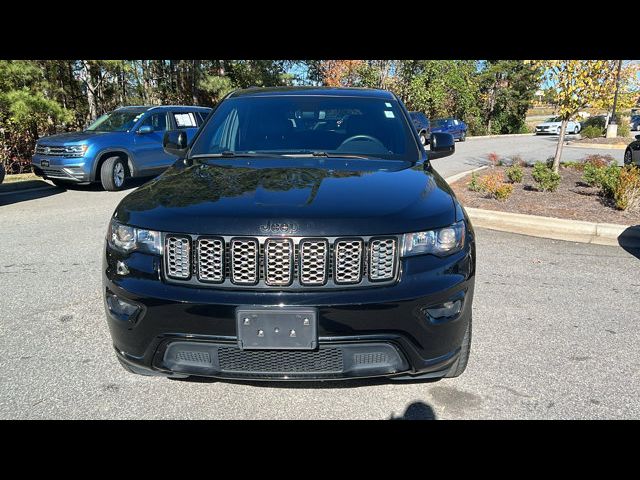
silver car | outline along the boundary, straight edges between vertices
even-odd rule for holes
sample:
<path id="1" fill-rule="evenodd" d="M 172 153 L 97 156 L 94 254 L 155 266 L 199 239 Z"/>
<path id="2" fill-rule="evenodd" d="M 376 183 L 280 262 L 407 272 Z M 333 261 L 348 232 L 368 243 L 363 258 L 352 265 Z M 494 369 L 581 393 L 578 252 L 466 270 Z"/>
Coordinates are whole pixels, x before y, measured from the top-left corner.
<path id="1" fill-rule="evenodd" d="M 560 134 L 562 120 L 558 117 L 551 117 L 544 122 L 535 126 L 535 134 Z M 578 134 L 581 129 L 581 124 L 576 121 L 570 120 L 567 125 L 566 132 L 568 134 Z"/>

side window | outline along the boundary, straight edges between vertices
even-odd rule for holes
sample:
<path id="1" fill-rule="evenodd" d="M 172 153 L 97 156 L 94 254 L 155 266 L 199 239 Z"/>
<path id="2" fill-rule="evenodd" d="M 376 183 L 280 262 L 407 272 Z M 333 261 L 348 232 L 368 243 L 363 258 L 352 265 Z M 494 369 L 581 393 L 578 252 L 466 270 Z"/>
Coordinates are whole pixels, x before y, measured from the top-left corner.
<path id="1" fill-rule="evenodd" d="M 194 112 L 174 112 L 173 114 L 177 129 L 178 128 L 196 128 L 197 126 L 196 117 Z"/>
<path id="2" fill-rule="evenodd" d="M 210 112 L 208 111 L 198 111 L 197 113 L 199 119 L 200 117 L 199 125 L 201 125 L 205 122 L 208 117 Z"/>
<path id="3" fill-rule="evenodd" d="M 163 132 L 167 129 L 166 120 L 166 113 L 158 113 L 152 115 L 148 117 L 143 121 L 142 125 L 147 125 L 153 127 L 154 132 Z"/>

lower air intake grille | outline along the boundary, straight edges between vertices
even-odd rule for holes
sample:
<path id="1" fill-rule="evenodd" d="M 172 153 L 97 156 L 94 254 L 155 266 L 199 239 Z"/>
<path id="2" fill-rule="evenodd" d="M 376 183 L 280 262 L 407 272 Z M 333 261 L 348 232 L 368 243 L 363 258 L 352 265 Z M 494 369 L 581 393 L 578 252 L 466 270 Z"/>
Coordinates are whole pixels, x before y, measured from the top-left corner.
<path id="1" fill-rule="evenodd" d="M 179 361 L 192 363 L 209 364 L 211 363 L 211 359 L 210 354 L 206 352 L 190 351 L 181 351 L 176 354 L 176 359 Z"/>
<path id="2" fill-rule="evenodd" d="M 219 348 L 218 357 L 221 370 L 225 372 L 252 373 L 280 373 L 284 374 L 291 373 L 339 373 L 343 371 L 343 361 L 341 349 L 332 348 L 320 349 L 316 351 L 256 350 L 242 350 L 235 348 Z"/>

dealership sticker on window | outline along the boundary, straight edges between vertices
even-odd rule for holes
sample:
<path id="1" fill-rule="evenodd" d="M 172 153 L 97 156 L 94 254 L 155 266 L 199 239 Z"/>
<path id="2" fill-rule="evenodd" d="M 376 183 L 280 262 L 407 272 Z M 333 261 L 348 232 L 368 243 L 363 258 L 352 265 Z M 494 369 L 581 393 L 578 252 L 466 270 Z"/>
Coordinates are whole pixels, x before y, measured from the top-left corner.
<path id="1" fill-rule="evenodd" d="M 385 110 L 385 114 L 386 118 L 395 118 L 393 111 L 391 111 Z"/>

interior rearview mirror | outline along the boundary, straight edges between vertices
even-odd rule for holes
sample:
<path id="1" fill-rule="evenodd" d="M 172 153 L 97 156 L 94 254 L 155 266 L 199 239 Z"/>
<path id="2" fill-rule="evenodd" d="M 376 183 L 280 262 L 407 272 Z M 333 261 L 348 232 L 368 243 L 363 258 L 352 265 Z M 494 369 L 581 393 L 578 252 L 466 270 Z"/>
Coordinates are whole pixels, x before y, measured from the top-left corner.
<path id="1" fill-rule="evenodd" d="M 184 157 L 186 155 L 188 143 L 187 140 L 187 133 L 183 130 L 171 130 L 165 132 L 163 139 L 163 148 L 166 153 L 180 157 Z"/>
<path id="2" fill-rule="evenodd" d="M 453 136 L 451 134 L 442 132 L 435 132 L 430 134 L 430 147 L 428 151 L 428 156 L 429 160 L 441 158 L 452 155 L 455 151 L 455 144 Z"/>

